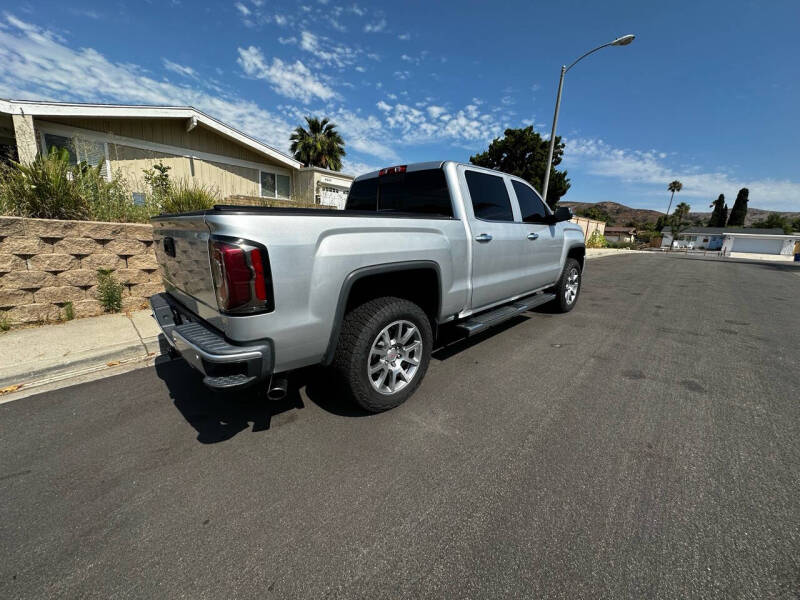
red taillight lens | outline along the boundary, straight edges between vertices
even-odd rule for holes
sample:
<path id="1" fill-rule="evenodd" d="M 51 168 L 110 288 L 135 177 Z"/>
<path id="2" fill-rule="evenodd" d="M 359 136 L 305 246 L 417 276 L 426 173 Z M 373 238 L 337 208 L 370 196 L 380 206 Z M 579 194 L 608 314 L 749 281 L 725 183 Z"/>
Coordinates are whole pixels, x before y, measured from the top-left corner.
<path id="1" fill-rule="evenodd" d="M 212 273 L 218 306 L 223 312 L 253 312 L 270 308 L 269 296 L 268 273 L 265 268 L 265 257 L 260 249 L 251 247 L 246 244 L 237 244 L 214 240 L 211 244 L 211 259 Z"/>

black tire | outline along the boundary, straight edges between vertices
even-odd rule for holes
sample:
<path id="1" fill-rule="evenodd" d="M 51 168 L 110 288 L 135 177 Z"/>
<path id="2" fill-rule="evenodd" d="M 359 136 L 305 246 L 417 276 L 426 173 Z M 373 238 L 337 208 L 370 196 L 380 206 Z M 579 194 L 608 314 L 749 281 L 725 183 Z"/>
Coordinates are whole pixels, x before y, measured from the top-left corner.
<path id="1" fill-rule="evenodd" d="M 344 318 L 332 366 L 346 393 L 363 409 L 372 413 L 381 412 L 398 406 L 407 400 L 418 388 L 428 368 L 433 340 L 432 328 L 427 315 L 419 306 L 407 300 L 394 297 L 381 297 L 367 302 L 351 310 Z M 379 334 L 389 325 L 397 321 L 408 321 L 416 327 L 421 337 L 422 351 L 412 358 L 420 360 L 410 381 L 393 393 L 380 393 L 371 383 L 368 371 L 371 349 Z"/>
<path id="2" fill-rule="evenodd" d="M 582 271 L 580 263 L 575 258 L 567 258 L 561 275 L 553 290 L 557 297 L 551 303 L 554 308 L 559 312 L 565 313 L 571 311 L 577 303 L 580 293 L 582 285 Z M 568 300 L 567 290 L 568 282 L 574 269 L 577 274 L 577 291 L 571 301 Z"/>

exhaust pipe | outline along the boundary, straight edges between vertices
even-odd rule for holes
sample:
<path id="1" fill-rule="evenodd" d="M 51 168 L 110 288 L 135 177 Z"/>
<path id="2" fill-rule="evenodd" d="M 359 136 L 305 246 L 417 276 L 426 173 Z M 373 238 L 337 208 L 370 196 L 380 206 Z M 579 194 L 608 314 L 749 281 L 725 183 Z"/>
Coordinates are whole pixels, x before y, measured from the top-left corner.
<path id="1" fill-rule="evenodd" d="M 286 378 L 281 376 L 271 378 L 267 393 L 267 398 L 274 401 L 281 400 L 287 395 L 288 387 L 288 382 Z"/>

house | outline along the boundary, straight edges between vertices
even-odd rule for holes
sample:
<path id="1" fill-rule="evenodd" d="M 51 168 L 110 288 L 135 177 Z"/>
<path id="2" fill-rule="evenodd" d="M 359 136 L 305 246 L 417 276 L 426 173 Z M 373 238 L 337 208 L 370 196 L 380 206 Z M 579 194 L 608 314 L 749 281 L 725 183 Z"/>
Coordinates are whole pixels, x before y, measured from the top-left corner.
<path id="1" fill-rule="evenodd" d="M 618 242 L 631 243 L 635 241 L 636 231 L 636 227 L 623 227 L 605 226 L 605 237 L 608 242 Z"/>
<path id="2" fill-rule="evenodd" d="M 160 162 L 170 167 L 169 177 L 217 189 L 221 200 L 233 195 L 267 199 L 284 199 L 317 204 L 325 195 L 316 193 L 316 185 L 308 186 L 304 166 L 292 157 L 192 107 L 112 105 L 0 100 L 0 151 L 23 162 L 31 162 L 38 154 L 47 152 L 53 147 L 67 148 L 72 161 L 96 165 L 103 161 L 103 173 L 108 178 L 119 173 L 128 181 L 135 200 L 146 188 L 142 171 Z M 330 172 L 327 176 L 336 180 L 331 187 L 338 190 L 348 188 L 353 176 Z"/>
<path id="3" fill-rule="evenodd" d="M 762 254 L 767 255 L 792 255 L 795 241 L 800 240 L 800 234 L 785 235 L 781 228 L 736 228 L 714 227 L 689 227 L 681 232 L 674 247 L 721 251 L 726 256 Z M 669 227 L 665 227 L 662 231 L 662 248 L 666 248 L 673 244 L 673 236 Z"/>

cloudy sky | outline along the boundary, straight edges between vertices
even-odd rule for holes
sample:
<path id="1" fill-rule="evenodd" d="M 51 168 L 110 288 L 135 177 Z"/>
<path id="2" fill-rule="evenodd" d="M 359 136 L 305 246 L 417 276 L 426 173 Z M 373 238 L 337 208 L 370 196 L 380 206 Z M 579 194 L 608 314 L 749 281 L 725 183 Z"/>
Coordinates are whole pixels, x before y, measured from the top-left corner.
<path id="1" fill-rule="evenodd" d="M 796 60 L 800 53 L 800 4 L 795 0 L 751 0 L 644 2 L 637 0 L 586 3 L 582 1 L 352 3 L 333 0 L 192 2 L 185 0 L 82 2 L 19 1 L 0 4 L 0 98 L 192 105 L 280 149 L 287 150 L 289 133 L 308 114 L 331 117 L 338 125 L 348 146 L 345 170 L 356 174 L 382 166 L 434 159 L 466 160 L 509 127 L 532 125 L 543 134 L 548 134 L 560 65 L 623 33 L 638 35 L 631 47 L 606 49 L 582 62 L 567 76 L 559 128 L 567 143 L 565 160 L 573 185 L 566 199 L 576 201 L 616 201 L 635 206 L 665 210 L 667 182 L 677 178 L 685 184 L 680 198 L 701 211 L 721 192 L 732 202 L 739 187 L 749 186 L 752 207 L 800 211 L 800 69 Z"/>

